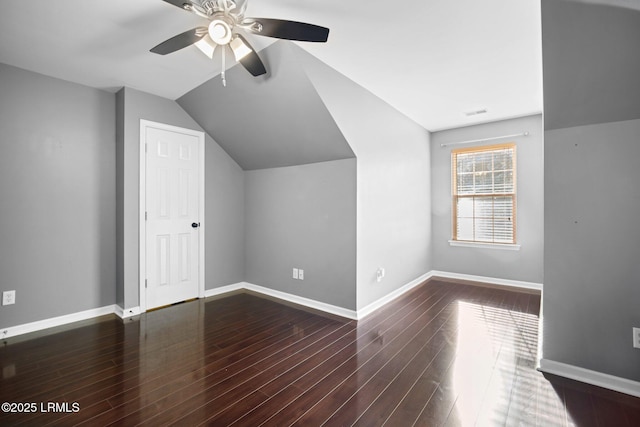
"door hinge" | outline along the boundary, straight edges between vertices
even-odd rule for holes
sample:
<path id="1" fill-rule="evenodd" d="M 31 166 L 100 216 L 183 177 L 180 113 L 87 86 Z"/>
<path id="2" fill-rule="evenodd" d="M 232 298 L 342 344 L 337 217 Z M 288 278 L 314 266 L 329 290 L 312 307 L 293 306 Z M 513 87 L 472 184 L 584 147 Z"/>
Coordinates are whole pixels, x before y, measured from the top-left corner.
<path id="1" fill-rule="evenodd" d="M 149 287 L 148 286 L 148 281 L 149 280 L 145 279 L 145 288 Z"/>
<path id="2" fill-rule="evenodd" d="M 145 221 L 148 220 L 148 212 L 145 211 Z"/>

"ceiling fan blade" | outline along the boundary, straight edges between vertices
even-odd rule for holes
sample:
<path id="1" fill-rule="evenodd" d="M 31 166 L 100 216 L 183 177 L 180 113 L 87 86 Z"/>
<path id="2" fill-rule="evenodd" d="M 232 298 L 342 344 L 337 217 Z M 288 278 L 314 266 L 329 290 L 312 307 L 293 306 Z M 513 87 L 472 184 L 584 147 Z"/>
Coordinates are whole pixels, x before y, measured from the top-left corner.
<path id="1" fill-rule="evenodd" d="M 234 54 L 236 61 L 238 62 L 254 76 L 259 76 L 265 74 L 266 70 L 261 60 L 253 48 L 249 44 L 243 36 L 237 33 L 236 36 L 229 44 Z"/>
<path id="2" fill-rule="evenodd" d="M 186 31 L 163 42 L 151 49 L 150 52 L 162 55 L 165 55 L 176 51 L 191 45 L 197 42 L 207 34 L 207 27 L 198 27 L 193 29 Z"/>
<path id="3" fill-rule="evenodd" d="M 302 22 L 264 18 L 248 18 L 242 22 L 242 26 L 255 34 L 282 39 L 312 42 L 326 42 L 328 38 L 329 30 L 328 28 Z"/>
<path id="4" fill-rule="evenodd" d="M 162 0 L 164 1 L 175 6 L 188 11 L 193 7 L 193 3 L 189 0 Z"/>

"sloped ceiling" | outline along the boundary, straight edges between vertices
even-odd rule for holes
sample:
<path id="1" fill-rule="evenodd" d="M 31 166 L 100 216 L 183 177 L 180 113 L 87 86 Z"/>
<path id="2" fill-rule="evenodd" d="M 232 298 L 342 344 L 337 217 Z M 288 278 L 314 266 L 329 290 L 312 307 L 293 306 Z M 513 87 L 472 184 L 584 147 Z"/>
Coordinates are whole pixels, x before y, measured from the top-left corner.
<path id="1" fill-rule="evenodd" d="M 546 129 L 552 129 L 640 118 L 640 1 L 632 2 L 623 0 L 609 1 L 572 1 L 542 0 L 542 13 L 544 66 L 544 116 Z"/>
<path id="2" fill-rule="evenodd" d="M 298 60 L 290 43 L 279 41 L 262 51 L 262 57 L 269 69 L 269 74 L 258 78 L 249 78 L 248 72 L 240 66 L 234 66 L 226 74 L 227 87 L 223 86 L 220 76 L 213 78 L 176 100 L 225 150 L 244 170 L 262 169 L 320 162 L 355 157 L 353 152 L 317 93 Z"/>
<path id="3" fill-rule="evenodd" d="M 327 44 L 300 43 L 299 46 L 431 131 L 542 112 L 540 0 L 404 0 L 400 3 L 366 0 L 249 0 L 247 15 L 306 21 L 329 27 L 331 31 Z M 150 54 L 149 49 L 167 38 L 202 24 L 204 20 L 160 0 L 32 0 L 26 1 L 3 2 L 0 12 L 0 62 L 81 84 L 114 91 L 124 86 L 175 100 L 220 73 L 220 62 L 216 56 L 212 62 L 193 47 L 165 56 Z M 268 46 L 273 40 L 257 36 L 247 36 L 258 50 Z M 463 112 L 486 108 L 487 114 L 467 118 Z"/>

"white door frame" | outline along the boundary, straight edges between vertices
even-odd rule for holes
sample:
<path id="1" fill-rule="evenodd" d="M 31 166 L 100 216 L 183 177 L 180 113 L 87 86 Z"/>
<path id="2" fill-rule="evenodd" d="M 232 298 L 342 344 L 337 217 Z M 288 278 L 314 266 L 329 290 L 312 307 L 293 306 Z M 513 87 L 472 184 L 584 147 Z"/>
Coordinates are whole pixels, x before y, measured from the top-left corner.
<path id="1" fill-rule="evenodd" d="M 140 124 L 140 151 L 139 168 L 140 172 L 139 181 L 139 302 L 140 312 L 145 312 L 147 307 L 146 300 L 146 220 L 145 216 L 146 210 L 146 133 L 148 128 L 153 128 L 190 135 L 198 138 L 199 154 L 199 167 L 198 176 L 199 192 L 198 196 L 199 202 L 199 237 L 198 276 L 199 284 L 198 297 L 203 298 L 205 294 L 205 223 L 204 218 L 205 208 L 204 176 L 205 158 L 205 136 L 204 132 L 193 130 L 141 119 Z"/>

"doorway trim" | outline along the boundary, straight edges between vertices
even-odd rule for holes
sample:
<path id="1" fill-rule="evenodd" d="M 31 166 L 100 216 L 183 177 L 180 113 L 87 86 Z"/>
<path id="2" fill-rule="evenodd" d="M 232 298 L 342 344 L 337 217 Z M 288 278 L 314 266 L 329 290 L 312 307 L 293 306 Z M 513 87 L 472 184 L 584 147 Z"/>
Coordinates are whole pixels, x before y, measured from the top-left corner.
<path id="1" fill-rule="evenodd" d="M 146 270 L 146 220 L 145 216 L 146 210 L 146 134 L 148 128 L 152 128 L 190 135 L 198 138 L 199 158 L 198 185 L 199 183 L 198 198 L 199 207 L 198 212 L 200 223 L 198 238 L 198 278 L 199 282 L 198 297 L 205 298 L 205 215 L 205 193 L 204 189 L 205 183 L 205 136 L 204 132 L 188 129 L 144 119 L 140 119 L 139 158 L 139 243 L 139 256 L 138 260 L 139 274 L 139 302 L 140 312 L 146 312 L 146 288 L 145 283 L 147 275 Z"/>

